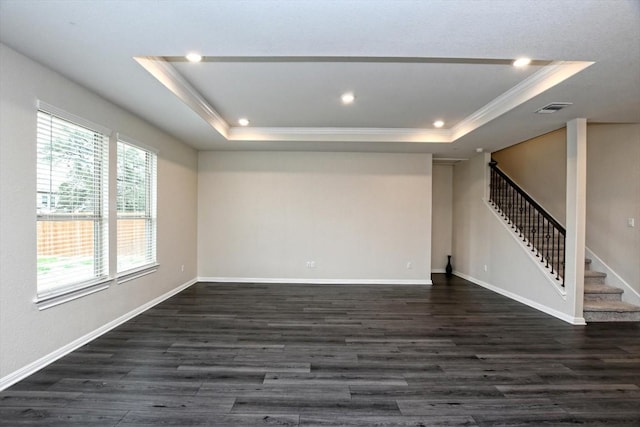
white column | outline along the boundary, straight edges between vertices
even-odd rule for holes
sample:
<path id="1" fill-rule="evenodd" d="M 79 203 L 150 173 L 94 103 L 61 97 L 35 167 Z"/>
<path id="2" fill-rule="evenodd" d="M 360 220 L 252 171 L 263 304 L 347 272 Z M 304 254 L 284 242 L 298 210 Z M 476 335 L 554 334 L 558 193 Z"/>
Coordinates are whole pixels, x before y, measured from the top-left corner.
<path id="1" fill-rule="evenodd" d="M 587 136 L 586 119 L 578 118 L 567 123 L 567 181 L 566 202 L 565 287 L 569 308 L 577 323 L 584 322 L 583 315 L 584 283 L 585 254 L 586 204 L 586 140 Z"/>

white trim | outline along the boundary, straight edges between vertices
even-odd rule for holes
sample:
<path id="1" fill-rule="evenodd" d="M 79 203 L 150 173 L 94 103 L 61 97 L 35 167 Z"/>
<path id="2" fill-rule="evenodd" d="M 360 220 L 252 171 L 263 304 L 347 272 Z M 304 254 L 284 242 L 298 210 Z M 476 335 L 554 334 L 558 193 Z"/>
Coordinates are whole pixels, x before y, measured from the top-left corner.
<path id="1" fill-rule="evenodd" d="M 119 274 L 117 278 L 117 284 L 121 284 L 144 276 L 156 272 L 158 269 L 159 265 L 157 262 L 152 264 L 130 270 L 125 271 Z"/>
<path id="2" fill-rule="evenodd" d="M 586 61 L 558 61 L 543 67 L 542 69 L 494 99 L 457 124 L 452 130 L 452 141 L 456 140 L 542 93 L 595 63 Z"/>
<path id="3" fill-rule="evenodd" d="M 105 277 L 73 287 L 60 290 L 47 294 L 37 295 L 34 301 L 39 310 L 44 310 L 73 300 L 101 291 L 106 289 L 109 287 L 109 283 L 113 281 L 113 277 Z"/>
<path id="4" fill-rule="evenodd" d="M 543 312 L 557 318 L 573 325 L 586 325 L 586 320 L 582 317 L 574 317 L 562 312 L 508 291 L 457 271 L 453 271 L 455 275 L 475 284 L 490 290 L 511 299 Z"/>
<path id="5" fill-rule="evenodd" d="M 62 119 L 72 122 L 72 123 L 89 129 L 96 132 L 100 133 L 106 137 L 108 137 L 112 134 L 112 130 L 106 127 L 69 112 L 40 100 L 37 100 L 36 105 L 37 109 L 45 112 Z"/>
<path id="6" fill-rule="evenodd" d="M 330 279 L 286 278 L 258 278 L 236 277 L 198 277 L 198 282 L 233 283 L 239 283 L 288 284 L 328 284 L 351 285 L 431 285 L 434 283 L 429 279 L 417 279 L 413 280 L 401 279 L 396 280 L 388 279 Z"/>
<path id="7" fill-rule="evenodd" d="M 431 270 L 431 273 L 446 273 L 446 269 L 439 268 L 435 268 Z"/>
<path id="8" fill-rule="evenodd" d="M 592 260 L 591 265 L 592 269 L 603 272 L 607 274 L 606 281 L 608 286 L 616 287 L 624 290 L 622 297 L 623 301 L 632 304 L 640 306 L 640 293 L 634 289 L 608 265 L 591 250 L 587 247 L 585 247 L 586 257 Z"/>
<path id="9" fill-rule="evenodd" d="M 226 138 L 228 137 L 229 126 L 221 116 L 193 86 L 173 67 L 163 57 L 134 57 L 134 59 L 154 77 L 181 100 L 189 107 L 200 116 L 221 135 Z"/>
<path id="10" fill-rule="evenodd" d="M 441 129 L 383 128 L 318 128 L 310 127 L 306 128 L 262 127 L 248 127 L 244 128 L 236 127 L 230 127 L 227 139 L 231 141 L 334 141 L 395 142 L 430 143 L 452 143 L 452 131 L 445 129 Z"/>
<path id="11" fill-rule="evenodd" d="M 501 225 L 507 230 L 513 239 L 514 239 L 540 271 L 545 275 L 549 284 L 551 284 L 561 297 L 566 300 L 567 296 L 566 291 L 555 278 L 549 269 L 545 268 L 543 264 L 533 253 L 533 252 L 526 247 L 522 239 L 504 220 L 498 213 L 494 207 L 490 205 L 487 199 L 482 199 L 486 206 L 496 218 Z"/>
<path id="12" fill-rule="evenodd" d="M 158 149 L 142 143 L 133 138 L 130 137 L 120 132 L 116 132 L 116 138 L 117 142 L 121 142 L 154 154 L 157 156 L 159 153 Z"/>
<path id="13" fill-rule="evenodd" d="M 9 374 L 4 377 L 0 378 L 0 391 L 5 389 L 43 368 L 80 347 L 88 343 L 102 335 L 171 297 L 196 283 L 197 279 L 193 279 L 150 301 L 131 311 L 58 349 L 23 367 Z"/>
<path id="14" fill-rule="evenodd" d="M 163 85 L 180 99 L 228 141 L 341 141 L 440 143 L 451 143 L 578 73 L 595 62 L 585 61 L 556 61 L 544 66 L 537 72 L 502 94 L 468 116 L 451 129 L 431 129 L 427 128 L 405 129 L 381 128 L 300 128 L 268 127 L 258 128 L 231 127 L 197 89 L 190 84 L 171 63 L 173 57 L 140 56 L 133 58 Z M 411 58 L 426 63 L 439 63 L 442 58 Z M 314 57 L 317 61 L 325 59 L 335 62 L 345 61 L 347 58 L 331 57 Z M 360 58 L 368 61 L 379 60 L 393 64 L 394 58 L 370 58 Z M 266 61 L 271 57 L 243 57 L 245 60 Z M 296 57 L 278 58 L 283 62 L 295 61 Z M 447 58 L 446 61 L 459 60 L 465 62 L 466 58 Z M 354 61 L 355 57 L 350 57 L 347 61 Z M 394 60 L 402 63 L 402 57 Z"/>

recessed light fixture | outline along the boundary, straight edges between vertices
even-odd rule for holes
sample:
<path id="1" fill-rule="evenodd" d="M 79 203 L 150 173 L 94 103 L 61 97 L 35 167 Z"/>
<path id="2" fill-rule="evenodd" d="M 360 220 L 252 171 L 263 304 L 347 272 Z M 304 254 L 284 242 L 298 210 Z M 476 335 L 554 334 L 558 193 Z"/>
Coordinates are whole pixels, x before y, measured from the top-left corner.
<path id="1" fill-rule="evenodd" d="M 346 105 L 349 104 L 353 103 L 355 99 L 355 95 L 351 92 L 347 92 L 349 93 L 344 93 L 341 97 L 341 99 L 342 103 Z"/>
<path id="2" fill-rule="evenodd" d="M 247 118 L 241 118 L 238 120 L 238 124 L 241 126 L 248 126 L 250 122 L 249 121 Z"/>
<path id="3" fill-rule="evenodd" d="M 523 67 L 528 65 L 531 63 L 531 59 L 529 58 L 523 57 L 517 59 L 513 62 L 513 66 L 518 67 Z"/>
<path id="4" fill-rule="evenodd" d="M 433 123 L 433 127 L 440 128 L 444 126 L 444 121 L 440 120 L 438 120 Z"/>
<path id="5" fill-rule="evenodd" d="M 476 152 L 478 153 L 482 153 L 484 151 L 483 148 L 476 148 Z"/>
<path id="6" fill-rule="evenodd" d="M 193 52 L 192 53 L 188 53 L 186 56 L 186 59 L 190 62 L 196 63 L 201 61 L 202 60 L 202 56 L 200 54 Z"/>

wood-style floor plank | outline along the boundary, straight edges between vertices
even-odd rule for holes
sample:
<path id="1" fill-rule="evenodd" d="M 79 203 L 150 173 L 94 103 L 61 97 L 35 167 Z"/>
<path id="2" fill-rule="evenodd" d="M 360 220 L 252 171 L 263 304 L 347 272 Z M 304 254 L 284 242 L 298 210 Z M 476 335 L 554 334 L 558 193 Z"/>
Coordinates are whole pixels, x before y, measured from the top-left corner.
<path id="1" fill-rule="evenodd" d="M 0 426 L 238 426 L 379 426 L 520 426 L 569 425 L 640 426 L 640 327 L 638 323 L 572 326 L 458 278 L 434 275 L 434 286 L 368 286 L 253 284 L 197 284 L 0 393 Z"/>

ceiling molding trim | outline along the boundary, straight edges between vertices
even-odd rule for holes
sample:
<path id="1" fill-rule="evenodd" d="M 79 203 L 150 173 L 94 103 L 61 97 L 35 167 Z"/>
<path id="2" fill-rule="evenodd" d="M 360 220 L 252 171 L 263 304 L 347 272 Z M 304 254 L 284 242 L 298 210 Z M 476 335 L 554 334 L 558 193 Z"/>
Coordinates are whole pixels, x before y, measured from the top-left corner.
<path id="1" fill-rule="evenodd" d="M 161 83 L 200 116 L 222 136 L 229 141 L 320 141 L 343 142 L 400 142 L 423 143 L 451 143 L 578 73 L 594 63 L 586 61 L 558 61 L 550 63 L 537 72 L 483 106 L 450 129 L 392 128 L 326 128 L 304 127 L 231 127 L 212 106 L 169 62 L 172 57 L 162 57 L 147 56 L 133 58 Z M 286 57 L 273 59 L 286 61 L 292 58 Z M 419 58 L 424 62 L 430 62 L 428 58 Z M 418 58 L 401 58 L 406 61 Z M 370 62 L 373 58 L 361 58 Z M 319 61 L 318 57 L 313 57 L 313 61 Z M 264 56 L 256 59 L 264 61 Z"/>
<path id="2" fill-rule="evenodd" d="M 252 63 L 325 63 L 329 62 L 346 63 L 390 63 L 395 64 L 402 63 L 407 64 L 411 63 L 424 64 L 467 64 L 490 65 L 511 65 L 515 58 L 466 58 L 444 57 L 402 57 L 386 56 L 382 57 L 376 56 L 207 56 L 202 57 L 201 62 L 229 62 Z M 189 61 L 183 56 L 165 56 L 160 57 L 167 62 L 174 63 L 184 63 Z M 549 60 L 534 60 L 529 63 L 533 66 L 545 66 L 553 62 Z"/>
<path id="3" fill-rule="evenodd" d="M 451 130 L 444 129 L 440 130 L 404 128 L 333 128 L 325 127 L 321 128 L 309 127 L 287 127 L 271 128 L 265 127 L 247 128 L 233 127 L 229 129 L 228 139 L 234 141 L 321 141 L 344 142 L 354 141 L 363 142 L 402 142 L 425 143 L 451 143 Z"/>
<path id="4" fill-rule="evenodd" d="M 543 68 L 479 109 L 457 124 L 452 130 L 452 142 L 458 139 L 511 110 L 585 69 L 594 63 L 586 61 L 557 61 Z"/>
<path id="5" fill-rule="evenodd" d="M 173 93 L 225 138 L 228 139 L 229 125 L 199 92 L 170 64 L 161 57 L 134 57 L 135 60 L 162 84 Z"/>

